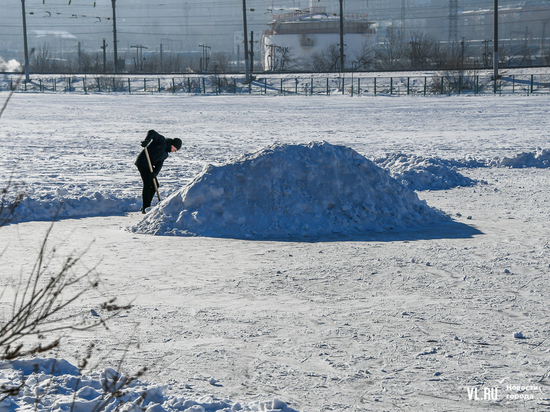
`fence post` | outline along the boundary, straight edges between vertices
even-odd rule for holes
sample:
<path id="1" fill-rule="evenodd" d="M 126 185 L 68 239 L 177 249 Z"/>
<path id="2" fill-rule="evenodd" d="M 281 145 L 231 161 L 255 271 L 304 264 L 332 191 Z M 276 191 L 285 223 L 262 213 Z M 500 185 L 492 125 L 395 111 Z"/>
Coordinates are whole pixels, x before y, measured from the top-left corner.
<path id="1" fill-rule="evenodd" d="M 513 91 L 513 95 L 515 92 L 515 75 L 512 75 L 512 81 Z"/>
<path id="2" fill-rule="evenodd" d="M 377 79 L 378 78 L 374 77 L 374 94 L 376 97 L 377 93 Z"/>
<path id="3" fill-rule="evenodd" d="M 441 94 L 444 94 L 444 77 L 441 77 Z"/>
<path id="4" fill-rule="evenodd" d="M 329 80 L 327 76 L 326 83 L 327 87 L 326 92 L 328 97 L 330 95 L 329 88 Z"/>
<path id="5" fill-rule="evenodd" d="M 160 78 L 158 78 L 158 92 L 161 92 L 161 87 Z"/>
<path id="6" fill-rule="evenodd" d="M 295 78 L 295 94 L 298 95 L 298 78 Z"/>
<path id="7" fill-rule="evenodd" d="M 342 77 L 342 95 L 346 94 L 345 93 L 345 79 L 346 78 Z"/>
<path id="8" fill-rule="evenodd" d="M 237 90 L 236 83 L 236 78 L 234 78 L 234 93 L 235 95 Z"/>
<path id="9" fill-rule="evenodd" d="M 174 95 L 176 91 L 175 88 L 175 80 L 176 79 L 172 78 L 172 91 Z"/>
<path id="10" fill-rule="evenodd" d="M 249 94 L 250 95 L 252 91 L 252 80 L 250 80 L 248 84 Z"/>
<path id="11" fill-rule="evenodd" d="M 393 94 L 393 77 L 391 77 L 390 80 L 390 95 Z"/>
<path id="12" fill-rule="evenodd" d="M 206 90 L 205 79 L 203 76 L 202 80 L 203 86 L 203 94 L 206 94 Z"/>
<path id="13" fill-rule="evenodd" d="M 84 93 L 87 94 L 86 79 L 86 77 L 84 77 L 83 80 L 83 85 Z"/>
<path id="14" fill-rule="evenodd" d="M 360 94 L 361 94 L 360 82 L 360 78 L 358 78 L 358 86 L 357 93 Z"/>
<path id="15" fill-rule="evenodd" d="M 533 92 L 533 87 L 534 79 L 534 75 L 532 74 L 531 73 L 530 89 L 531 95 Z"/>
<path id="16" fill-rule="evenodd" d="M 267 95 L 267 80 L 268 79 L 264 78 L 264 94 Z"/>
<path id="17" fill-rule="evenodd" d="M 426 96 L 427 82 L 427 77 L 424 77 L 424 88 L 423 92 L 424 96 Z"/>
<path id="18" fill-rule="evenodd" d="M 407 95 L 411 94 L 410 93 L 410 77 L 407 77 Z"/>

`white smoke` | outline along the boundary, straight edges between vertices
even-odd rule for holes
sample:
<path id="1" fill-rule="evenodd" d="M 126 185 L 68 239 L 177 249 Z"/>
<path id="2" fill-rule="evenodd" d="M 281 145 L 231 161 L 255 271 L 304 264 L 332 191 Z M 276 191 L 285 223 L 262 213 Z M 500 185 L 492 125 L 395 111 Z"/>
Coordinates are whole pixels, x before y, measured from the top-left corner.
<path id="1" fill-rule="evenodd" d="M 0 58 L 0 72 L 18 72 L 22 70 L 22 66 L 21 65 L 17 60 L 13 59 L 12 59 L 7 62 L 1 57 Z"/>

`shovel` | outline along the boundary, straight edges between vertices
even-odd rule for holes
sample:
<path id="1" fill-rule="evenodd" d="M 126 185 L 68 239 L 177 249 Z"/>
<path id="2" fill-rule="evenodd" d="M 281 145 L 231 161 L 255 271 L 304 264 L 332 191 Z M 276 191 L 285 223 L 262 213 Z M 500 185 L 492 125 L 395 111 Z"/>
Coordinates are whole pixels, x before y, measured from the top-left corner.
<path id="1" fill-rule="evenodd" d="M 153 169 L 149 154 L 147 148 L 148 147 L 144 147 L 145 152 L 151 173 L 153 173 Z M 160 203 L 161 200 L 158 189 L 157 181 L 156 178 L 153 177 L 153 181 L 158 199 Z"/>

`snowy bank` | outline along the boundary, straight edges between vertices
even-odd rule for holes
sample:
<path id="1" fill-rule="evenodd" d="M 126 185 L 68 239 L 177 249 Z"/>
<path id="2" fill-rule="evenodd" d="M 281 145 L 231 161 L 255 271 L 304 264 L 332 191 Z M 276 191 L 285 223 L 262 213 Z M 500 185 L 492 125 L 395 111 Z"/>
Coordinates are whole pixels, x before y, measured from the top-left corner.
<path id="1" fill-rule="evenodd" d="M 138 211 L 141 203 L 141 198 L 105 191 L 88 191 L 83 193 L 78 190 L 69 190 L 63 187 L 61 187 L 54 191 L 29 191 L 23 189 L 25 196 L 16 211 L 15 221 L 19 222 L 26 221 L 50 221 L 54 219 L 73 218 L 80 218 L 93 216 L 112 215 L 117 215 L 124 214 L 130 211 Z"/>
<path id="2" fill-rule="evenodd" d="M 150 212 L 142 221 L 131 229 L 138 233 L 165 235 L 194 235 L 218 237 L 253 238 L 296 238 L 340 234 L 355 234 L 371 231 L 380 232 L 427 224 L 446 219 L 441 213 L 428 207 L 414 192 L 391 177 L 389 173 L 348 147 L 316 142 L 307 144 L 291 144 L 273 145 L 253 153 L 245 155 L 219 166 L 208 165 L 189 185 L 174 193 Z"/>
<path id="3" fill-rule="evenodd" d="M 522 152 L 511 158 L 505 157 L 502 159 L 498 159 L 488 165 L 493 166 L 515 168 L 550 168 L 550 150 L 538 148 L 534 151 L 528 152 Z"/>
<path id="4" fill-rule="evenodd" d="M 195 399 L 179 396 L 167 395 L 163 386 L 151 386 L 137 379 L 131 379 L 110 368 L 88 374 L 81 374 L 78 368 L 63 359 L 37 359 L 20 360 L 0 365 L 0 384 L 6 389 L 22 385 L 17 396 L 10 396 L 0 402 L 0 410 L 8 412 L 25 410 L 86 412 L 100 409 L 105 412 L 117 411 L 136 412 L 171 412 L 175 411 L 210 412 L 220 411 L 229 412 L 239 411 L 286 412 L 298 412 L 278 399 L 251 402 L 247 404 L 205 396 Z"/>
<path id="5" fill-rule="evenodd" d="M 478 183 L 470 178 L 464 176 L 457 171 L 457 165 L 464 166 L 456 161 L 449 161 L 437 158 L 427 158 L 420 156 L 412 155 L 408 155 L 401 153 L 391 153 L 382 158 L 373 160 L 379 166 L 388 169 L 392 176 L 413 190 L 433 190 L 448 189 L 461 186 L 472 186 Z"/>

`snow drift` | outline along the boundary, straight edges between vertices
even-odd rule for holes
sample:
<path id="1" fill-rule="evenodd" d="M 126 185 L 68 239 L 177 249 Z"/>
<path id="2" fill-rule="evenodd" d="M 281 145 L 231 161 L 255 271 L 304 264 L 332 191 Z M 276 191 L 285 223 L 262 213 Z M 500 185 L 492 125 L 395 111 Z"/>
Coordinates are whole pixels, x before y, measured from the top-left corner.
<path id="1" fill-rule="evenodd" d="M 519 154 L 512 158 L 505 157 L 497 162 L 497 166 L 503 167 L 516 168 L 523 168 L 527 167 L 538 168 L 550 168 L 550 150 L 546 149 L 537 148 L 534 152 L 523 152 Z"/>
<path id="2" fill-rule="evenodd" d="M 67 411 L 84 412 L 98 410 L 106 412 L 122 411 L 131 412 L 145 411 L 150 412 L 166 412 L 187 411 L 202 412 L 249 411 L 298 412 L 279 399 L 257 401 L 246 403 L 235 402 L 204 396 L 199 399 L 194 399 L 166 394 L 165 387 L 150 385 L 135 378 L 128 377 L 111 368 L 82 375 L 78 368 L 63 359 L 37 358 L 27 360 L 20 360 L 0 364 L 0 382 L 6 389 L 21 386 L 17 397 L 9 396 L 0 401 L 0 411 L 36 410 L 45 411 Z"/>
<path id="3" fill-rule="evenodd" d="M 36 191 L 24 191 L 25 196 L 16 210 L 14 221 L 18 222 L 38 220 L 43 220 L 47 221 L 55 219 L 78 218 L 93 216 L 125 214 L 129 211 L 137 211 L 142 200 L 138 197 L 126 195 L 118 193 L 114 193 L 94 191 L 83 192 L 78 190 L 70 190 L 62 187 L 52 192 Z"/>
<path id="4" fill-rule="evenodd" d="M 457 171 L 456 161 L 452 161 L 436 158 L 430 158 L 414 155 L 409 155 L 401 153 L 391 153 L 382 158 L 373 160 L 379 166 L 388 170 L 392 176 L 413 190 L 435 190 L 448 189 L 461 186 L 472 186 L 478 183 L 470 178 L 464 176 Z M 458 165 L 465 167 L 462 163 Z"/>
<path id="5" fill-rule="evenodd" d="M 411 190 L 390 176 L 388 172 L 348 147 L 315 142 L 301 145 L 274 145 L 219 166 L 208 165 L 189 185 L 174 193 L 156 207 L 139 223 L 131 229 L 138 233 L 162 235 L 195 235 L 217 237 L 252 238 L 289 238 L 395 230 L 446 219 L 440 212 L 430 208 Z"/>

